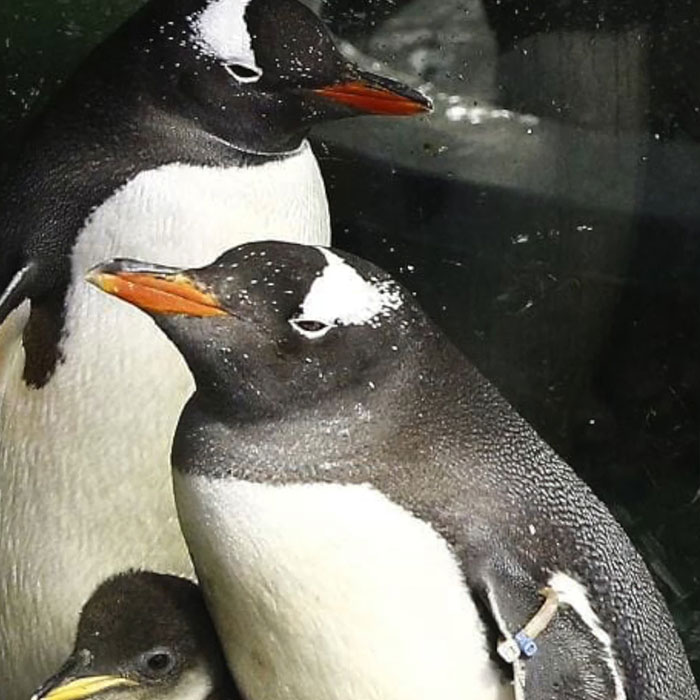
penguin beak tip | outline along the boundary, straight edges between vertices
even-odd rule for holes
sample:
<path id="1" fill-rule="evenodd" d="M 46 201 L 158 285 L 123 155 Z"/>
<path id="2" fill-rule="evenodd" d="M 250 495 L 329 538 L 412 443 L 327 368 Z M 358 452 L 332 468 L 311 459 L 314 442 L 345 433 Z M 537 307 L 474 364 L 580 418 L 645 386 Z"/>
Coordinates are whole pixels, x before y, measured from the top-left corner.
<path id="1" fill-rule="evenodd" d="M 70 679 L 56 679 L 55 683 L 49 685 L 43 690 L 39 690 L 32 696 L 31 700 L 88 700 L 105 690 L 138 686 L 137 682 L 126 677 L 113 675 L 104 675 L 102 676 L 87 676 Z"/>
<path id="2" fill-rule="evenodd" d="M 350 79 L 314 90 L 315 93 L 334 102 L 349 106 L 361 114 L 395 116 L 413 116 L 433 112 L 433 101 L 421 92 L 399 82 L 369 73 L 362 72 L 358 75 Z"/>
<path id="3" fill-rule="evenodd" d="M 113 288 L 112 282 L 116 275 L 114 270 L 111 269 L 110 264 L 100 264 L 89 269 L 85 275 L 85 281 L 91 285 L 111 295 Z M 35 697 L 30 700 L 37 700 Z"/>
<path id="4" fill-rule="evenodd" d="M 108 294 L 119 298 L 135 306 L 148 313 L 156 315 L 185 315 L 199 317 L 227 315 L 215 295 L 203 289 L 191 275 L 180 269 L 146 265 L 142 263 L 134 264 L 134 261 L 114 260 L 93 267 L 85 274 L 86 281 Z"/>

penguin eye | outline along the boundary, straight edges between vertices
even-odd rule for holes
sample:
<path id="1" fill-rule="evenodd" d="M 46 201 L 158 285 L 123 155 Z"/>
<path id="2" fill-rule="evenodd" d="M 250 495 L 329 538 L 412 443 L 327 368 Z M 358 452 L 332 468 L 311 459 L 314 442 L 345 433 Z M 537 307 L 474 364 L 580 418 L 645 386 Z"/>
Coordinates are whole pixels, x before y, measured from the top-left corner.
<path id="1" fill-rule="evenodd" d="M 176 665 L 176 660 L 174 654 L 167 649 L 157 648 L 149 651 L 143 654 L 140 659 L 141 670 L 147 677 L 156 678 L 162 677 L 170 673 Z"/>
<path id="2" fill-rule="evenodd" d="M 333 326 L 329 324 L 311 319 L 296 318 L 289 320 L 290 325 L 300 334 L 310 339 L 317 339 L 326 335 Z"/>
<path id="3" fill-rule="evenodd" d="M 263 71 L 259 67 L 241 64 L 229 64 L 225 66 L 225 70 L 237 80 L 242 83 L 248 83 L 257 82 L 262 77 Z"/>

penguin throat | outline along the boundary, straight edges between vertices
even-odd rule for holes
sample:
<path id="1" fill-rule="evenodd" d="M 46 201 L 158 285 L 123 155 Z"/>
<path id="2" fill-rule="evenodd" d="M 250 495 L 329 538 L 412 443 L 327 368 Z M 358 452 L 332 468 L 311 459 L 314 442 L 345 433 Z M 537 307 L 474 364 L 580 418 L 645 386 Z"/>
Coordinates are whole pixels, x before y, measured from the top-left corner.
<path id="1" fill-rule="evenodd" d="M 254 148 L 230 141 L 214 133 L 209 133 L 209 136 L 218 143 L 242 155 L 244 161 L 249 159 L 253 160 L 262 159 L 264 163 L 271 159 L 282 159 L 296 156 L 300 154 L 305 148 L 307 144 L 306 139 L 309 130 L 308 129 L 296 137 L 289 137 L 289 143 L 280 143 L 279 149 L 273 148 Z"/>
<path id="2" fill-rule="evenodd" d="M 196 391 L 181 415 L 174 440 L 171 457 L 173 466 L 182 473 L 201 474 L 219 478 L 233 477 L 253 481 L 273 480 L 279 483 L 317 481 L 321 472 L 325 478 L 332 476 L 337 465 L 350 461 L 360 465 L 368 447 L 377 443 L 389 444 L 397 427 L 413 419 L 416 410 L 410 396 L 390 386 L 377 386 L 367 392 L 358 392 L 341 400 L 336 395 L 305 408 L 279 410 L 275 416 L 266 417 L 216 412 L 212 402 Z"/>

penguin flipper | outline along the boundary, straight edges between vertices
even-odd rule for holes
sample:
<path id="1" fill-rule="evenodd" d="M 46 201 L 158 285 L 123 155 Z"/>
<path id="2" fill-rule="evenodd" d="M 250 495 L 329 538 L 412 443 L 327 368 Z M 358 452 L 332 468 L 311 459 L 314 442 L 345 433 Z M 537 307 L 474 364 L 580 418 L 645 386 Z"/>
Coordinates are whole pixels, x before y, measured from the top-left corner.
<path id="1" fill-rule="evenodd" d="M 4 322 L 11 312 L 15 310 L 22 302 L 30 297 L 30 291 L 36 279 L 37 273 L 37 266 L 35 262 L 30 262 L 16 272 L 0 297 L 0 325 Z"/>
<path id="2" fill-rule="evenodd" d="M 585 602 L 564 594 L 564 584 L 555 576 L 550 577 L 551 587 L 532 575 L 511 557 L 498 555 L 492 552 L 491 563 L 497 576 L 483 579 L 478 586 L 502 637 L 511 640 L 498 645 L 499 656 L 512 663 L 516 700 L 625 700 L 624 683 L 608 632 L 604 629 L 600 620 Z"/>
<path id="3" fill-rule="evenodd" d="M 615 661 L 610 656 L 610 650 L 606 648 L 572 609 L 562 607 L 545 631 L 537 639 L 537 651 L 532 657 L 519 659 L 515 665 L 515 681 L 519 691 L 516 697 L 525 700 L 616 700 L 624 698 L 624 690 L 616 685 L 621 683 L 614 670 Z"/>

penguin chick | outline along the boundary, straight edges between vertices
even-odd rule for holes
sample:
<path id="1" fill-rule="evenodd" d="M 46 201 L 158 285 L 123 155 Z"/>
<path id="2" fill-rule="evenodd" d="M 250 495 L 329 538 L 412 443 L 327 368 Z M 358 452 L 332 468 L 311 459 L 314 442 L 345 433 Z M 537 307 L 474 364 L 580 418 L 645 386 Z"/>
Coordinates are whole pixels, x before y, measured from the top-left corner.
<path id="1" fill-rule="evenodd" d="M 198 587 L 186 579 L 149 572 L 129 572 L 114 576 L 101 584 L 82 609 L 73 653 L 59 671 L 45 682 L 32 696 L 32 700 L 85 700 L 96 696 L 104 700 L 242 700 L 229 673 L 212 623 Z"/>

